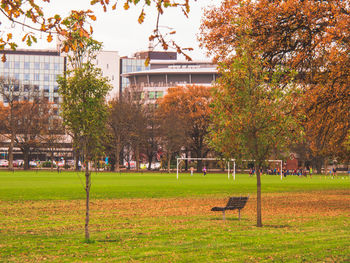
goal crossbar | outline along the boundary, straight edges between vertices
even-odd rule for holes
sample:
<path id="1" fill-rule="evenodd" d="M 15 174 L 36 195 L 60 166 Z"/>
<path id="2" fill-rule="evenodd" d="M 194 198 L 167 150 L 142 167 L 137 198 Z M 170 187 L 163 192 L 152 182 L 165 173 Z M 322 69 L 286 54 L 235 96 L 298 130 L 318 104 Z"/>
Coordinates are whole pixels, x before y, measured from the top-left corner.
<path id="1" fill-rule="evenodd" d="M 228 174 L 228 180 L 230 176 L 230 162 L 233 162 L 235 168 L 235 160 L 233 159 L 228 160 L 217 158 L 198 158 L 184 157 L 180 157 L 182 158 L 177 158 L 177 180 L 179 177 L 179 164 L 182 160 L 187 161 L 220 161 L 225 161 L 227 162 Z"/>
<path id="2" fill-rule="evenodd" d="M 233 162 L 233 173 L 232 171 L 233 178 L 235 181 L 236 167 L 236 159 L 229 159 L 229 160 L 214 158 L 199 158 L 183 157 L 179 157 L 181 158 L 177 158 L 177 180 L 179 177 L 179 164 L 182 160 L 187 161 L 185 160 L 189 161 L 193 160 L 194 161 L 200 161 L 198 160 L 204 161 L 208 160 L 209 161 L 225 161 L 227 162 L 228 176 L 228 180 L 230 177 L 230 162 Z M 282 171 L 283 165 L 283 161 L 281 160 L 266 160 L 269 162 L 275 162 L 280 163 L 280 177 L 282 181 L 283 175 Z M 243 162 L 255 162 L 255 160 L 240 160 Z"/>

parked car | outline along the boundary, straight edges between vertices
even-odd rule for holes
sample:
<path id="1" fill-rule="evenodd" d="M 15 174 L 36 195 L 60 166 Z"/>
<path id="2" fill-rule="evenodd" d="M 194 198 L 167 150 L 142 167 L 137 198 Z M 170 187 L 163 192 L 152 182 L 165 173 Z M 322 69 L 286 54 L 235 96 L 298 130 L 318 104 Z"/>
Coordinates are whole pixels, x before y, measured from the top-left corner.
<path id="1" fill-rule="evenodd" d="M 64 167 L 65 161 L 63 160 L 61 160 L 57 162 L 58 167 Z"/>
<path id="2" fill-rule="evenodd" d="M 37 167 L 38 165 L 36 161 L 30 161 L 29 164 L 30 167 Z"/>
<path id="3" fill-rule="evenodd" d="M 24 162 L 24 160 L 18 159 L 19 160 L 14 160 L 13 163 L 13 167 L 19 167 L 23 166 Z"/>
<path id="4" fill-rule="evenodd" d="M 0 159 L 0 167 L 8 167 L 8 160 L 4 159 Z"/>

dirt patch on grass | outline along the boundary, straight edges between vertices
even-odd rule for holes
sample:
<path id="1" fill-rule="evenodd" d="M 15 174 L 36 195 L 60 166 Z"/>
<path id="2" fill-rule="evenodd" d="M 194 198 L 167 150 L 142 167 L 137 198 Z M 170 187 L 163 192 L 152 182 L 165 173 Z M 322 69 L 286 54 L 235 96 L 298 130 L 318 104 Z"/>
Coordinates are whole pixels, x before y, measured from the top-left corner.
<path id="1" fill-rule="evenodd" d="M 273 217 L 284 215 L 292 215 L 307 216 L 314 215 L 335 216 L 343 214 L 350 215 L 350 191 L 343 191 L 339 191 L 296 193 L 263 194 L 262 202 L 263 210 L 265 216 Z M 94 207 L 100 212 L 107 209 L 119 216 L 183 216 L 213 215 L 210 209 L 215 206 L 226 206 L 227 198 L 174 198 L 172 199 L 129 199 L 94 201 Z M 244 210 L 244 214 L 251 215 L 256 214 L 256 196 L 251 196 Z"/>
<path id="2" fill-rule="evenodd" d="M 129 199 L 95 200 L 91 200 L 91 210 L 92 216 L 117 218 L 119 217 L 124 218 L 165 217 L 189 217 L 194 216 L 217 217 L 222 215 L 219 211 L 215 213 L 209 210 L 215 206 L 225 206 L 228 198 L 216 198 L 204 197 L 202 198 L 182 198 L 160 199 Z M 337 191 L 308 192 L 302 193 L 284 193 L 262 194 L 262 208 L 264 218 L 287 217 L 302 217 L 350 215 L 350 190 L 341 190 Z M 35 218 L 45 217 L 46 219 L 69 216 L 73 219 L 79 220 L 84 216 L 85 204 L 83 200 L 74 200 L 72 201 L 48 201 L 0 202 L 0 214 L 12 221 L 29 221 Z M 247 204 L 242 213 L 245 217 L 252 218 L 256 215 L 256 196 L 251 196 Z"/>

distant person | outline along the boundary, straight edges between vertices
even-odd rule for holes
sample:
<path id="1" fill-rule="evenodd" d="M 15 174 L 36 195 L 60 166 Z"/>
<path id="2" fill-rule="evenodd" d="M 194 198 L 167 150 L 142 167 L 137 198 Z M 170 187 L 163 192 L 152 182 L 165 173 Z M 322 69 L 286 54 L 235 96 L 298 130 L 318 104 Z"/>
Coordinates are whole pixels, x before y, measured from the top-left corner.
<path id="1" fill-rule="evenodd" d="M 190 167 L 191 176 L 193 176 L 194 168 L 195 167 Z"/>
<path id="2" fill-rule="evenodd" d="M 310 178 L 312 178 L 313 170 L 311 166 L 309 171 L 310 173 Z"/>
<path id="3" fill-rule="evenodd" d="M 333 177 L 336 176 L 336 167 L 333 167 L 332 172 Z"/>
<path id="4" fill-rule="evenodd" d="M 205 167 L 204 165 L 203 171 L 203 175 L 204 177 L 207 173 L 206 165 Z"/>

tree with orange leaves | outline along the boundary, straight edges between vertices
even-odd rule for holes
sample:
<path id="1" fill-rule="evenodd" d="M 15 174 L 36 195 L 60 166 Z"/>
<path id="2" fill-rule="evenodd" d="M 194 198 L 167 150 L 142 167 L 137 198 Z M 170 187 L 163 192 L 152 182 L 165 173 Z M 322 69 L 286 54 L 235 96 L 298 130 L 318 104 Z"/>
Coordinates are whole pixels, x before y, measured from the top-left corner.
<path id="1" fill-rule="evenodd" d="M 176 116 L 173 121 L 178 124 L 182 123 L 182 128 L 185 134 L 187 143 L 188 146 L 194 156 L 200 158 L 204 157 L 208 154 L 209 149 L 205 140 L 208 133 L 210 110 L 209 104 L 210 102 L 210 88 L 203 86 L 189 85 L 184 87 L 180 86 L 168 89 L 168 94 L 164 98 L 159 101 L 158 113 L 162 116 Z M 201 168 L 201 163 L 199 162 L 197 168 L 199 172 Z"/>
<path id="2" fill-rule="evenodd" d="M 254 160 L 254 165 L 257 177 L 257 226 L 262 227 L 261 198 L 261 176 L 260 172 L 266 161 L 274 154 L 284 152 L 289 145 L 301 135 L 298 123 L 292 114 L 295 109 L 295 104 L 291 103 L 297 95 L 297 90 L 292 82 L 285 85 L 281 84 L 281 79 L 285 70 L 277 71 L 271 75 L 263 68 L 264 62 L 260 53 L 256 49 L 254 43 L 250 43 L 244 35 L 238 40 L 241 46 L 237 46 L 236 53 L 230 63 L 221 63 L 219 67 L 220 78 L 214 88 L 214 94 L 212 104 L 212 122 L 210 126 L 210 144 L 228 159 L 233 157 L 237 160 Z"/>
<path id="3" fill-rule="evenodd" d="M 207 12 L 201 27 L 201 41 L 211 55 L 215 55 L 217 62 L 230 62 L 235 51 L 239 44 L 238 38 L 245 34 L 251 41 L 255 43 L 256 49 L 260 51 L 265 62 L 264 68 L 271 73 L 280 67 L 285 67 L 295 70 L 297 74 L 295 80 L 299 86 L 303 88 L 304 95 L 300 101 L 299 107 L 301 115 L 304 115 L 303 122 L 306 129 L 307 140 L 311 150 L 311 157 L 317 165 L 329 156 L 349 155 L 343 146 L 346 135 L 350 128 L 350 118 L 349 114 L 350 104 L 350 55 L 350 8 L 347 1 L 337 0 L 328 1 L 298 0 L 277 1 L 261 0 L 257 1 L 249 0 L 225 0 L 220 7 L 213 8 Z M 240 20 L 240 25 L 233 22 Z"/>

